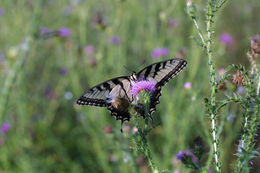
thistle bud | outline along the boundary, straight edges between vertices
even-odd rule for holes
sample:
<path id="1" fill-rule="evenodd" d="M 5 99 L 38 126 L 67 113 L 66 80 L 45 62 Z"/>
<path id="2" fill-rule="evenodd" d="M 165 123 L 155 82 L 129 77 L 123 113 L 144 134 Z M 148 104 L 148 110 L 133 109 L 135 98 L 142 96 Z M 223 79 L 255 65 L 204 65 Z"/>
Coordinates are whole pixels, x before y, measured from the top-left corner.
<path id="1" fill-rule="evenodd" d="M 244 85 L 245 83 L 245 77 L 242 72 L 238 70 L 235 74 L 232 75 L 232 83 L 235 85 Z"/>

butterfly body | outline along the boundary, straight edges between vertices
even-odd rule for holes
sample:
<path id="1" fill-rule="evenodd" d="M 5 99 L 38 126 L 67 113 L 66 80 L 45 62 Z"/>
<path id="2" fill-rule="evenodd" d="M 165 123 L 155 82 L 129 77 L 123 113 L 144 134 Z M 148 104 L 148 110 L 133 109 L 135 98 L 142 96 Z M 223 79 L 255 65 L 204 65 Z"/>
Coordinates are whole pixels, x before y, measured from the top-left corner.
<path id="1" fill-rule="evenodd" d="M 152 82 L 155 84 L 155 91 L 151 92 L 150 98 L 149 111 L 149 116 L 156 110 L 156 106 L 159 102 L 159 98 L 161 95 L 161 88 L 171 79 L 184 69 L 187 63 L 185 60 L 177 58 L 159 62 L 150 65 L 146 67 L 137 73 L 133 72 L 130 76 L 124 76 L 111 79 L 93 87 L 85 92 L 77 101 L 77 104 L 82 105 L 88 105 L 93 106 L 106 107 L 111 113 L 113 115 L 122 122 L 130 120 L 130 115 L 129 110 L 132 106 L 134 112 L 139 115 L 144 117 L 144 106 L 140 103 L 138 103 L 138 99 L 133 96 L 131 92 L 132 86 L 139 81 L 143 81 L 141 80 Z"/>

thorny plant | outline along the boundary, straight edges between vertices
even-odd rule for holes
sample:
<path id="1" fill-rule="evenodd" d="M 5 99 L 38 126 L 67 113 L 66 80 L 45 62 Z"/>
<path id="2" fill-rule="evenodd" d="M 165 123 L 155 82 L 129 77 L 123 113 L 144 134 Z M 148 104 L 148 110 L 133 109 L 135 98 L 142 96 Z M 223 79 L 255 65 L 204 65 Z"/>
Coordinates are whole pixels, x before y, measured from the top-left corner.
<path id="1" fill-rule="evenodd" d="M 217 11 L 222 7 L 226 0 L 221 0 L 217 1 L 211 0 L 207 0 L 206 17 L 205 25 L 206 29 L 205 34 L 200 28 L 197 21 L 196 9 L 192 1 L 187 1 L 187 12 L 194 24 L 199 38 L 194 37 L 194 39 L 201 47 L 205 52 L 208 58 L 208 63 L 210 78 L 210 97 L 205 99 L 205 104 L 208 115 L 209 114 L 211 125 L 211 137 L 212 135 L 211 149 L 207 163 L 203 171 L 207 173 L 211 165 L 211 160 L 214 159 L 216 172 L 221 173 L 221 167 L 219 147 L 219 136 L 221 132 L 221 127 L 218 128 L 217 119 L 220 109 L 231 103 L 238 103 L 244 109 L 243 118 L 242 132 L 237 151 L 237 161 L 234 170 L 235 173 L 245 172 L 249 172 L 248 161 L 250 160 L 258 154 L 254 147 L 254 140 L 259 122 L 259 103 L 260 105 L 259 93 L 260 83 L 259 66 L 256 62 L 256 58 L 258 57 L 260 46 L 260 35 L 253 36 L 251 39 L 251 52 L 247 53 L 251 66 L 250 72 L 249 73 L 243 65 L 231 65 L 226 68 L 226 72 L 218 82 L 216 75 L 212 47 L 212 37 L 214 32 L 213 28 L 214 18 Z M 225 99 L 221 100 L 216 100 L 216 95 L 219 90 L 223 89 L 225 85 L 231 78 L 233 84 L 237 86 L 241 85 L 245 87 L 245 97 L 234 93 L 233 95 L 227 95 Z M 233 69 L 237 69 L 237 73 L 233 75 L 228 74 Z"/>

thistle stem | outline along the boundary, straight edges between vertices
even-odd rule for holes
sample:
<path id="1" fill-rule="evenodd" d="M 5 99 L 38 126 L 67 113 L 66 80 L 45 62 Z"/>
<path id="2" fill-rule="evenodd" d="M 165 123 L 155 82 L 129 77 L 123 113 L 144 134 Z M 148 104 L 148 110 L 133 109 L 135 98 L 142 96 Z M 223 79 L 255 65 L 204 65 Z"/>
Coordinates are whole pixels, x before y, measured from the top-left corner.
<path id="1" fill-rule="evenodd" d="M 194 24 L 200 38 L 202 42 L 203 46 L 204 48 L 206 44 L 203 36 L 201 31 L 195 18 L 192 19 L 192 20 Z"/>
<path id="2" fill-rule="evenodd" d="M 221 171 L 221 166 L 219 158 L 218 139 L 216 135 L 217 131 L 216 124 L 216 84 L 215 73 L 212 50 L 212 23 L 214 14 L 213 13 L 213 4 L 212 0 L 208 0 L 207 11 L 207 18 L 206 23 L 207 37 L 206 52 L 208 57 L 208 61 L 210 77 L 210 91 L 211 89 L 210 102 L 211 106 L 210 115 L 211 122 L 212 134 L 213 144 L 212 142 L 214 152 L 214 156 L 216 165 L 216 169 L 217 173 L 220 173 Z"/>
<path id="3" fill-rule="evenodd" d="M 150 132 L 151 128 L 149 128 L 149 124 L 148 120 L 149 116 L 148 112 L 149 108 L 150 96 L 144 94 L 144 98 L 145 114 L 145 124 L 144 129 L 141 128 L 138 122 L 137 123 L 138 132 L 134 137 L 135 142 L 137 146 L 137 150 L 138 150 L 143 153 L 146 158 L 147 159 L 149 164 L 151 168 L 152 173 L 158 173 L 160 172 L 153 162 L 150 149 L 148 145 L 147 138 L 148 133 Z"/>

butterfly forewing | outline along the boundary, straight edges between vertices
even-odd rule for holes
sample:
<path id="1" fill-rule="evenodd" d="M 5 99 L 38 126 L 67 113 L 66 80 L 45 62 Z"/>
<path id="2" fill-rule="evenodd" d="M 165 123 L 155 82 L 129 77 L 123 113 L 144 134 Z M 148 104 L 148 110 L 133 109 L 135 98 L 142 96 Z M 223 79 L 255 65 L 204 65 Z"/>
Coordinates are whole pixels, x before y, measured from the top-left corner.
<path id="1" fill-rule="evenodd" d="M 153 81 L 156 83 L 156 86 L 162 86 L 166 84 L 170 79 L 174 77 L 185 67 L 187 63 L 185 60 L 181 59 L 171 59 L 169 60 L 163 61 L 156 63 L 150 65 L 140 71 L 137 75 L 138 79 L 141 79 Z"/>
<path id="2" fill-rule="evenodd" d="M 117 87 L 120 92 L 124 86 L 124 81 L 129 81 L 128 77 L 126 76 L 122 76 L 124 77 L 120 77 L 109 80 L 102 83 L 88 90 L 77 100 L 77 104 L 84 105 L 98 106 L 102 107 L 106 107 L 107 105 L 108 94 L 115 88 Z"/>

